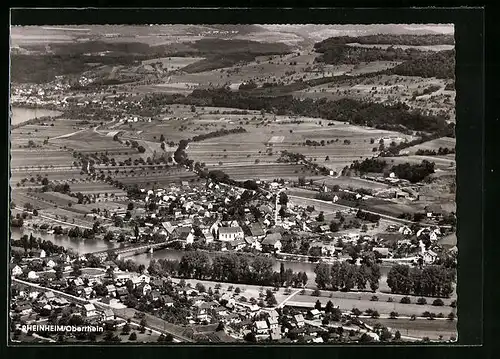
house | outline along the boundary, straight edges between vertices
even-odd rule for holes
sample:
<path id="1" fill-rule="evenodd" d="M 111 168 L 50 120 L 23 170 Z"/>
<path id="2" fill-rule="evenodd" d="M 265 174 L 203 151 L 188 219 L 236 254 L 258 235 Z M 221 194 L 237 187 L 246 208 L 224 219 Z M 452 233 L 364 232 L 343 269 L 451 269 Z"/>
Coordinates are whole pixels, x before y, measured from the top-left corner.
<path id="1" fill-rule="evenodd" d="M 437 260 L 438 256 L 435 252 L 431 250 L 426 250 L 428 251 L 424 251 L 422 255 L 422 260 L 423 258 L 424 263 L 428 264 L 432 264 Z"/>
<path id="2" fill-rule="evenodd" d="M 322 225 L 320 226 L 319 227 L 319 231 L 324 233 L 325 232 L 329 232 L 330 230 L 330 226 L 328 225 Z"/>
<path id="3" fill-rule="evenodd" d="M 168 235 L 172 235 L 174 232 L 176 228 L 171 222 L 162 222 L 162 226 L 166 231 Z"/>
<path id="4" fill-rule="evenodd" d="M 50 259 L 47 263 L 47 265 L 46 263 L 47 267 L 52 268 L 56 266 L 56 262 L 54 260 Z"/>
<path id="5" fill-rule="evenodd" d="M 52 291 L 48 291 L 44 293 L 43 298 L 44 298 L 49 302 L 55 299 L 56 298 L 53 292 Z"/>
<path id="6" fill-rule="evenodd" d="M 257 239 L 261 239 L 265 237 L 265 233 L 262 227 L 259 223 L 252 223 L 248 228 L 251 236 Z"/>
<path id="7" fill-rule="evenodd" d="M 320 319 L 321 313 L 320 311 L 316 309 L 311 309 L 313 310 L 309 310 L 307 316 L 309 320 L 316 320 Z"/>
<path id="8" fill-rule="evenodd" d="M 436 204 L 432 204 L 425 207 L 425 210 L 428 218 L 437 218 L 442 216 L 443 215 L 443 211 L 440 205 Z"/>
<path id="9" fill-rule="evenodd" d="M 279 325 L 278 322 L 278 318 L 273 316 L 269 316 L 267 319 L 267 321 L 269 325 L 269 329 L 272 330 L 278 329 Z"/>
<path id="10" fill-rule="evenodd" d="M 274 328 L 276 329 L 272 329 L 270 335 L 271 340 L 280 340 L 282 338 L 281 333 L 279 329 L 280 328 Z"/>
<path id="11" fill-rule="evenodd" d="M 23 304 L 18 304 L 16 311 L 20 313 L 22 315 L 29 315 L 32 311 L 32 307 L 29 303 L 25 303 Z"/>
<path id="12" fill-rule="evenodd" d="M 129 294 L 127 288 L 125 287 L 120 287 L 116 289 L 116 297 L 120 299 L 120 300 L 124 300 L 128 295 Z"/>
<path id="13" fill-rule="evenodd" d="M 102 312 L 101 313 L 101 320 L 106 321 L 110 320 L 114 320 L 115 318 L 114 312 L 110 309 L 106 309 Z"/>
<path id="14" fill-rule="evenodd" d="M 255 334 L 258 335 L 263 335 L 268 334 L 269 329 L 267 324 L 266 321 L 255 321 L 254 324 L 253 329 Z"/>
<path id="15" fill-rule="evenodd" d="M 33 280 L 35 280 L 39 278 L 39 277 L 36 272 L 32 271 L 28 272 L 28 276 L 27 274 L 28 279 Z"/>
<path id="16" fill-rule="evenodd" d="M 14 276 L 18 276 L 22 274 L 23 272 L 22 268 L 18 265 L 15 265 L 11 270 L 11 275 Z"/>
<path id="17" fill-rule="evenodd" d="M 230 247 L 230 251 L 231 250 L 237 251 L 243 249 L 246 245 L 246 241 L 242 239 L 238 239 L 231 242 L 228 242 L 228 246 Z"/>
<path id="18" fill-rule="evenodd" d="M 109 296 L 116 297 L 116 287 L 113 285 L 107 285 L 106 288 Z"/>
<path id="19" fill-rule="evenodd" d="M 83 287 L 83 291 L 82 296 L 85 298 L 89 299 L 92 295 L 94 291 L 93 292 L 93 288 L 89 287 L 85 287 L 84 289 Z"/>
<path id="20" fill-rule="evenodd" d="M 172 307 L 174 305 L 174 301 L 171 297 L 167 295 L 164 295 L 160 297 L 163 302 L 164 306 L 168 307 Z"/>
<path id="21" fill-rule="evenodd" d="M 181 240 L 186 242 L 186 244 L 192 244 L 194 241 L 194 231 L 191 226 L 182 226 L 184 227 L 180 227 L 176 228 L 173 234 L 174 238 Z"/>
<path id="22" fill-rule="evenodd" d="M 218 233 L 218 239 L 221 241 L 232 241 L 237 240 L 239 239 L 244 240 L 244 233 L 241 227 L 239 225 L 235 227 L 220 227 Z"/>
<path id="23" fill-rule="evenodd" d="M 83 307 L 83 314 L 88 318 L 97 316 L 97 312 L 95 307 L 94 304 L 90 303 L 89 304 L 85 304 Z"/>
<path id="24" fill-rule="evenodd" d="M 266 236 L 262 242 L 262 248 L 264 251 L 271 252 L 277 252 L 281 251 L 282 245 L 281 241 L 282 237 L 280 233 L 273 233 L 266 235 Z"/>
<path id="25" fill-rule="evenodd" d="M 150 295 L 151 295 L 151 299 L 154 301 L 156 301 L 160 299 L 161 298 L 161 294 L 158 290 L 154 289 L 155 290 L 151 290 Z"/>
<path id="26" fill-rule="evenodd" d="M 305 326 L 305 323 L 304 318 L 302 314 L 298 314 L 293 316 L 293 320 L 295 324 L 298 328 L 301 328 Z"/>
<path id="27" fill-rule="evenodd" d="M 74 278 L 73 282 L 75 286 L 82 286 L 84 283 L 82 278 L 79 277 L 75 279 Z"/>
<path id="28" fill-rule="evenodd" d="M 373 252 L 377 253 L 382 257 L 386 258 L 391 256 L 391 253 L 390 253 L 388 248 L 382 247 L 373 247 Z"/>
<path id="29" fill-rule="evenodd" d="M 246 238 L 245 236 L 245 241 L 248 246 L 252 248 L 260 251 L 262 250 L 262 246 L 260 242 L 258 241 L 256 237 L 251 236 L 247 236 Z"/>
<path id="30" fill-rule="evenodd" d="M 401 226 L 398 231 L 400 233 L 404 235 L 412 235 L 413 233 L 413 231 L 407 226 Z"/>
<path id="31" fill-rule="evenodd" d="M 147 284 L 149 283 L 142 282 L 136 286 L 137 289 L 143 293 L 143 295 L 145 295 L 149 293 L 152 290 L 151 285 Z"/>
<path id="32" fill-rule="evenodd" d="M 202 240 L 207 244 L 212 243 L 214 240 L 214 238 L 212 234 L 207 227 L 206 231 L 204 230 L 202 230 L 203 236 Z"/>

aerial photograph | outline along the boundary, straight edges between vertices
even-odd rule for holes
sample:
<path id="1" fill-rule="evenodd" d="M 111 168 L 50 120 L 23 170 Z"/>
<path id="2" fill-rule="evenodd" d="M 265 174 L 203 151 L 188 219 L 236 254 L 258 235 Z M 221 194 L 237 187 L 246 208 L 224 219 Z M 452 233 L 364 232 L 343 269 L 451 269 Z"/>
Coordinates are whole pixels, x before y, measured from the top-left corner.
<path id="1" fill-rule="evenodd" d="M 169 25 L 10 26 L 10 226 L 8 246 L 9 339 L 12 345 L 38 344 L 245 345 L 333 345 L 454 343 L 458 342 L 455 125 L 455 41 L 453 24 L 296 25 Z"/>

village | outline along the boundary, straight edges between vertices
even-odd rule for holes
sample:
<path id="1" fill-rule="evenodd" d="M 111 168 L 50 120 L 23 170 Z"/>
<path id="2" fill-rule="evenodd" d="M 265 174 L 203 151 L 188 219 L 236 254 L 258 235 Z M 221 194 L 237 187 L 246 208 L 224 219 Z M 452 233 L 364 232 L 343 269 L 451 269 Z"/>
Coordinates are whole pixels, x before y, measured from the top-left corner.
<path id="1" fill-rule="evenodd" d="M 362 322 L 355 308 L 347 310 L 318 300 L 318 287 L 291 278 L 268 282 L 267 289 L 250 278 L 245 293 L 237 283 L 230 285 L 214 282 L 212 286 L 191 280 L 187 272 L 174 279 L 171 275 L 181 273 L 182 263 L 159 259 L 156 266 L 134 265 L 131 256 L 167 247 L 185 250 L 187 254 L 218 253 L 280 259 L 285 266 L 288 261 L 319 263 L 351 262 L 358 266 L 367 256 L 381 265 L 407 264 L 420 267 L 442 262 L 454 253 L 437 244 L 443 234 L 438 225 L 421 226 L 392 224 L 383 229 L 377 224 L 364 220 L 363 211 L 350 208 L 337 211 L 336 219 L 324 225 L 324 218 L 311 217 L 311 209 L 292 204 L 286 193 L 286 185 L 275 182 L 258 184 L 263 190 L 249 190 L 207 179 L 204 184 L 182 183 L 178 186 L 154 190 L 136 189 L 127 211 L 120 211 L 111 215 L 127 221 L 137 219 L 134 231 L 112 226 L 106 229 L 115 242 L 119 231 L 125 232 L 129 243 L 128 248 L 94 253 L 80 254 L 37 241 L 32 235 L 24 241 L 28 245 L 13 246 L 14 257 L 11 267 L 14 289 L 18 284 L 25 290 L 13 291 L 12 314 L 20 323 L 57 322 L 59 316 L 78 315 L 85 321 L 103 323 L 115 322 L 115 317 L 124 321 L 137 318 L 124 314 L 128 308 L 145 308 L 149 315 L 169 318 L 178 333 L 201 326 L 218 324 L 224 329 L 213 333 L 245 341 L 268 340 L 310 342 L 341 341 L 378 340 L 396 335 L 385 327 L 374 328 Z M 339 231 L 339 223 L 359 220 L 358 225 Z M 286 300 L 294 295 L 310 299 L 297 302 Z M 194 340 L 204 340 L 198 334 L 192 334 Z M 368 310 L 368 318 L 377 317 L 372 315 L 374 310 Z M 365 234 L 378 230 L 382 234 Z M 187 335 L 179 334 L 179 341 Z M 331 325 L 333 315 L 337 320 Z"/>

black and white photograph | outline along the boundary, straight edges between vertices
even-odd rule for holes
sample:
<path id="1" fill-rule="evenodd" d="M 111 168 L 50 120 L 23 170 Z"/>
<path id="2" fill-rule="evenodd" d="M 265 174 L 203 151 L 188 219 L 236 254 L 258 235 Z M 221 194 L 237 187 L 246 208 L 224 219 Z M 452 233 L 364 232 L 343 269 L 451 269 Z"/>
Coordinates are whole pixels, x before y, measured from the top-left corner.
<path id="1" fill-rule="evenodd" d="M 305 344 L 452 344 L 458 342 L 457 281 L 458 266 L 455 137 L 455 26 L 448 23 L 350 24 L 190 24 L 10 26 L 10 181 L 8 326 L 10 344 L 120 345 Z"/>

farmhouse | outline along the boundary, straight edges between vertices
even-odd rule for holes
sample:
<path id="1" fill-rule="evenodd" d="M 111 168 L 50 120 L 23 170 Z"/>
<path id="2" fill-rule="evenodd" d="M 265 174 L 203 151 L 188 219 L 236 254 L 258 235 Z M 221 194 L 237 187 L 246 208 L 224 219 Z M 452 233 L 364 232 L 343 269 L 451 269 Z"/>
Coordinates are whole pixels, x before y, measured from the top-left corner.
<path id="1" fill-rule="evenodd" d="M 262 249 L 265 251 L 272 252 L 276 251 L 277 252 L 281 251 L 282 244 L 281 241 L 282 237 L 280 233 L 270 233 L 272 234 L 268 234 L 262 242 Z"/>

